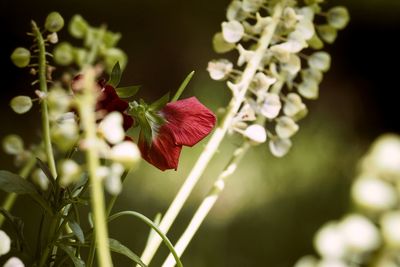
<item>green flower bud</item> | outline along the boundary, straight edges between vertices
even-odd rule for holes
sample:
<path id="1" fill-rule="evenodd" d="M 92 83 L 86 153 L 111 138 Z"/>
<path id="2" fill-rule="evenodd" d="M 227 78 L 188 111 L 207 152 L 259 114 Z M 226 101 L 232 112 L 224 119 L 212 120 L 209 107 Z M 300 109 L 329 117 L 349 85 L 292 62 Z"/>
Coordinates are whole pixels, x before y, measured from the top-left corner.
<path id="1" fill-rule="evenodd" d="M 23 141 L 20 136 L 12 134 L 13 135 L 9 135 L 4 138 L 2 143 L 4 152 L 11 155 L 17 155 L 23 152 L 24 150 L 24 146 Z"/>
<path id="2" fill-rule="evenodd" d="M 107 31 L 104 36 L 103 40 L 104 44 L 107 48 L 110 48 L 115 47 L 119 40 L 121 39 L 122 35 L 119 33 L 115 33 L 108 31 Z"/>
<path id="3" fill-rule="evenodd" d="M 14 64 L 15 65 L 20 68 L 23 68 L 29 65 L 31 54 L 29 50 L 25 48 L 21 47 L 19 47 L 15 49 L 11 55 L 11 59 Z"/>
<path id="4" fill-rule="evenodd" d="M 74 59 L 77 65 L 80 65 L 78 66 L 83 67 L 85 63 L 88 53 L 85 49 L 80 48 L 76 48 L 73 50 L 74 58 Z"/>
<path id="5" fill-rule="evenodd" d="M 213 45 L 214 51 L 218 53 L 225 53 L 230 51 L 234 49 L 235 48 L 235 44 L 229 43 L 225 41 L 223 36 L 221 32 L 219 32 L 215 34 L 212 41 Z"/>
<path id="6" fill-rule="evenodd" d="M 348 11 L 345 7 L 339 6 L 332 8 L 328 11 L 327 16 L 327 20 L 329 25 L 337 29 L 341 29 L 345 28 L 348 23 L 350 18 L 349 15 Z"/>
<path id="7" fill-rule="evenodd" d="M 106 50 L 104 55 L 105 59 L 106 68 L 108 73 L 111 73 L 112 69 L 117 62 L 119 62 L 121 69 L 124 69 L 127 63 L 127 56 L 121 49 L 115 48 L 111 48 Z"/>
<path id="8" fill-rule="evenodd" d="M 63 28 L 64 24 L 64 20 L 62 16 L 57 12 L 51 12 L 47 17 L 45 21 L 45 29 L 51 32 L 57 32 Z"/>
<path id="9" fill-rule="evenodd" d="M 36 184 L 44 191 L 46 191 L 47 190 L 49 185 L 49 181 L 47 177 L 44 172 L 40 169 L 37 169 L 33 172 L 32 177 L 32 178 L 35 184 Z"/>
<path id="10" fill-rule="evenodd" d="M 31 109 L 32 105 L 32 101 L 30 97 L 26 96 L 16 96 L 11 100 L 10 105 L 11 107 L 16 113 L 21 114 L 25 113 Z"/>
<path id="11" fill-rule="evenodd" d="M 322 26 L 317 26 L 317 30 L 321 39 L 325 41 L 327 43 L 332 44 L 335 40 L 337 36 L 337 30 L 333 27 L 329 25 L 320 25 Z"/>
<path id="12" fill-rule="evenodd" d="M 330 67 L 331 59 L 330 55 L 326 52 L 314 52 L 308 59 L 308 63 L 310 67 L 310 68 L 319 70 L 324 72 L 328 70 Z"/>
<path id="13" fill-rule="evenodd" d="M 309 79 L 307 80 L 303 80 L 303 82 L 298 85 L 298 92 L 304 97 L 308 99 L 317 99 L 319 94 L 319 89 L 317 80 Z"/>
<path id="14" fill-rule="evenodd" d="M 312 39 L 307 40 L 307 42 L 311 48 L 318 50 L 322 49 L 324 46 L 323 42 L 322 41 L 318 36 L 319 35 L 315 34 L 310 38 Z"/>
<path id="15" fill-rule="evenodd" d="M 89 26 L 87 22 L 79 15 L 74 15 L 71 20 L 69 24 L 69 31 L 70 33 L 73 37 L 81 39 L 81 38 L 85 37 L 86 34 L 89 28 Z"/>
<path id="16" fill-rule="evenodd" d="M 58 64 L 62 66 L 66 66 L 71 64 L 73 62 L 74 56 L 73 52 L 73 48 L 70 44 L 66 42 L 63 42 L 58 45 L 55 48 L 53 52 L 54 57 L 54 61 Z"/>

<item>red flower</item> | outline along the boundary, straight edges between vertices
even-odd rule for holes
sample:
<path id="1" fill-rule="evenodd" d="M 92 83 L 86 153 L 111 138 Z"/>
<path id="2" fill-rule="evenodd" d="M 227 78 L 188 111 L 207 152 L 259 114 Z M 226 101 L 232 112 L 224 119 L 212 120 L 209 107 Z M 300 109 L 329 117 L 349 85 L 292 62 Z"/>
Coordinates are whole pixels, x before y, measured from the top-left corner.
<path id="1" fill-rule="evenodd" d="M 159 127 L 157 134 L 153 139 L 151 145 L 146 142 L 143 132 L 140 133 L 138 145 L 144 159 L 161 170 L 172 169 L 177 169 L 180 153 L 183 146 L 193 146 L 207 136 L 215 125 L 216 119 L 214 114 L 194 97 L 180 100 L 166 104 L 159 112 L 159 115 L 164 118 L 166 122 Z"/>
<path id="2" fill-rule="evenodd" d="M 96 107 L 96 111 L 103 111 L 105 115 L 114 111 L 120 112 L 123 117 L 123 127 L 126 132 L 132 126 L 134 121 L 132 117 L 125 113 L 129 105 L 125 100 L 120 99 L 115 90 L 110 84 L 106 84 L 105 80 L 98 80 L 98 84 L 100 88 L 100 92 L 97 101 Z M 72 80 L 71 87 L 74 92 L 80 91 L 80 86 L 79 82 L 82 78 L 81 73 Z"/>

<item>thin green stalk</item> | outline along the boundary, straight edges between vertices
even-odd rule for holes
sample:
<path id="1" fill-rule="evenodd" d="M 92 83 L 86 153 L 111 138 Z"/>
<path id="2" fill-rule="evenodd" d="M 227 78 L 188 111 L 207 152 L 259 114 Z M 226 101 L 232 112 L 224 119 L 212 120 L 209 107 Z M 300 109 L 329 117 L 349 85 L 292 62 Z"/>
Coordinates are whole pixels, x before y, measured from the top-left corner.
<path id="1" fill-rule="evenodd" d="M 237 85 L 238 89 L 234 94 L 227 108 L 226 115 L 220 124 L 213 133 L 202 153 L 182 186 L 161 221 L 159 227 L 164 233 L 167 233 L 180 211 L 194 187 L 197 183 L 207 166 L 217 150 L 231 124 L 234 117 L 238 111 L 244 99 L 253 78 L 269 46 L 281 17 L 283 9 L 282 4 L 278 3 L 274 8 L 271 23 L 266 26 L 259 39 L 257 48 L 252 59 L 248 62 L 240 80 Z M 141 257 L 142 261 L 146 264 L 150 263 L 160 244 L 161 240 L 158 236 L 154 236 L 147 244 Z"/>
<path id="2" fill-rule="evenodd" d="M 58 214 L 55 214 L 52 218 L 49 227 L 48 235 L 47 240 L 47 244 L 43 252 L 42 253 L 38 267 L 41 267 L 48 266 L 47 264 L 50 254 L 53 250 L 54 245 L 54 241 L 58 238 L 54 235 L 56 235 L 57 229 L 60 223 L 60 218 Z"/>
<path id="3" fill-rule="evenodd" d="M 48 108 L 47 101 L 46 97 L 41 100 L 42 126 L 43 135 L 46 154 L 49 167 L 51 173 L 53 177 L 57 177 L 57 172 L 51 143 L 50 130 L 50 124 L 48 112 Z M 46 69 L 46 56 L 45 43 L 42 35 L 36 23 L 33 20 L 31 23 L 34 36 L 37 43 L 38 48 L 39 52 L 38 59 L 38 74 L 40 91 L 47 95 L 48 89 L 47 90 Z"/>
<path id="4" fill-rule="evenodd" d="M 200 205 L 185 231 L 179 239 L 175 246 L 175 250 L 179 257 L 181 256 L 193 237 L 204 220 L 216 202 L 224 188 L 227 178 L 231 176 L 235 171 L 237 167 L 241 160 L 248 150 L 250 146 L 249 142 L 245 141 L 242 146 L 241 146 L 235 150 L 229 162 L 225 168 L 218 177 L 214 183 L 211 189 Z M 175 266 L 174 256 L 170 254 L 165 261 L 162 267 L 171 267 Z"/>
<path id="5" fill-rule="evenodd" d="M 180 97 L 183 92 L 186 88 L 188 83 L 189 83 L 192 78 L 194 74 L 194 71 L 193 71 L 189 73 L 178 89 L 174 96 L 171 100 L 171 102 L 177 101 Z"/>
<path id="6" fill-rule="evenodd" d="M 112 266 L 111 254 L 110 253 L 108 241 L 108 233 L 106 221 L 105 206 L 104 193 L 101 179 L 97 173 L 100 163 L 96 146 L 96 121 L 94 109 L 96 102 L 96 95 L 93 90 L 95 87 L 95 76 L 93 68 L 85 71 L 84 80 L 84 88 L 83 93 L 78 100 L 78 107 L 82 124 L 84 131 L 85 140 L 87 145 L 86 154 L 86 158 L 88 169 L 91 194 L 91 202 L 93 213 L 94 226 L 96 243 L 99 253 L 97 253 L 98 262 L 100 267 L 108 267 Z"/>
<path id="7" fill-rule="evenodd" d="M 33 154 L 26 162 L 25 164 L 19 173 L 19 175 L 23 178 L 27 178 L 27 177 L 32 170 L 35 165 L 36 161 L 36 159 Z M 17 196 L 17 194 L 13 193 L 9 193 L 2 203 L 2 208 L 7 211 L 11 210 L 16 200 Z M 5 218 L 1 213 L 0 215 L 0 228 L 1 228 L 4 222 Z"/>

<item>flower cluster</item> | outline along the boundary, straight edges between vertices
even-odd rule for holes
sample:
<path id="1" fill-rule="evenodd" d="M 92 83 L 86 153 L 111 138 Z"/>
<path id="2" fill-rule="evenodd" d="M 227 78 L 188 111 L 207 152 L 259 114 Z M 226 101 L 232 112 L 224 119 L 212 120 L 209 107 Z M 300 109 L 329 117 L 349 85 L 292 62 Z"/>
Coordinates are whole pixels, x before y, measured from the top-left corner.
<path id="1" fill-rule="evenodd" d="M 353 184 L 351 190 L 352 201 L 356 204 L 357 210 L 337 221 L 332 221 L 325 224 L 319 229 L 314 238 L 314 246 L 321 257 L 320 261 L 315 256 L 305 256 L 296 263 L 295 267 L 336 266 L 340 267 L 359 266 L 370 266 L 374 267 L 389 266 L 398 266 L 398 254 L 400 250 L 400 233 L 398 225 L 400 224 L 400 211 L 398 207 L 400 196 L 398 189 L 400 185 L 400 136 L 392 135 L 384 135 L 375 142 L 366 156 L 362 159 L 360 172 Z"/>
<path id="2" fill-rule="evenodd" d="M 302 99 L 317 99 L 319 94 L 319 85 L 323 75 L 330 67 L 330 56 L 327 52 L 318 50 L 323 49 L 324 43 L 331 43 L 336 39 L 337 30 L 343 29 L 347 25 L 349 18 L 347 10 L 343 7 L 334 7 L 323 13 L 318 1 L 309 0 L 301 7 L 294 1 L 235 0 L 230 3 L 226 14 L 227 20 L 221 24 L 221 32 L 216 33 L 213 39 L 213 45 L 216 53 L 225 53 L 235 49 L 239 55 L 236 65 L 227 59 L 223 58 L 210 61 L 208 65 L 208 71 L 213 80 L 228 80 L 227 85 L 231 90 L 234 98 L 240 97 L 240 93 L 245 91 L 245 98 L 231 125 L 231 132 L 237 132 L 256 143 L 265 142 L 267 138 L 258 137 L 269 136 L 269 147 L 272 154 L 278 157 L 284 156 L 289 150 L 292 144 L 291 139 L 299 129 L 298 121 L 307 114 L 307 108 Z M 326 16 L 326 24 L 316 24 L 315 16 Z M 252 64 L 257 64 L 255 72 L 250 73 L 249 68 L 253 68 Z M 264 50 L 260 50 L 266 41 L 270 45 Z M 249 85 L 244 85 L 249 74 L 251 81 Z M 266 127 L 250 127 L 254 124 L 260 124 Z"/>

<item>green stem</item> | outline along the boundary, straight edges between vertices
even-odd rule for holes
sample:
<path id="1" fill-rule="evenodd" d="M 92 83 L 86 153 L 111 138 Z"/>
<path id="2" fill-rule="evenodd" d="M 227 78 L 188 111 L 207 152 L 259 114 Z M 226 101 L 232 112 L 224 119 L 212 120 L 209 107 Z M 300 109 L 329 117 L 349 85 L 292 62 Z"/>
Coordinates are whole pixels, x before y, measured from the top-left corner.
<path id="1" fill-rule="evenodd" d="M 240 81 L 236 85 L 238 89 L 232 98 L 227 108 L 226 115 L 214 132 L 202 153 L 177 194 L 160 223 L 159 228 L 165 233 L 167 233 L 194 187 L 197 183 L 207 166 L 217 150 L 231 124 L 234 117 L 238 111 L 243 101 L 254 76 L 257 71 L 264 56 L 269 46 L 281 17 L 283 8 L 281 3 L 277 3 L 274 9 L 271 23 L 266 26 L 260 37 L 256 50 L 252 58 L 247 64 Z M 147 243 L 141 258 L 145 264 L 149 264 L 162 241 L 157 235 Z"/>
<path id="2" fill-rule="evenodd" d="M 182 235 L 179 239 L 175 246 L 175 250 L 179 257 L 181 256 L 193 237 L 208 214 L 216 202 L 224 188 L 227 178 L 231 176 L 235 171 L 239 163 L 250 147 L 249 142 L 244 142 L 243 145 L 236 149 L 233 154 L 229 162 L 225 168 L 218 177 L 213 186 L 198 208 L 188 226 Z M 161 267 L 171 267 L 175 266 L 174 255 L 170 254 Z"/>
<path id="3" fill-rule="evenodd" d="M 35 165 L 36 161 L 36 159 L 34 155 L 32 155 L 26 162 L 25 164 L 19 173 L 19 175 L 23 178 L 27 178 L 27 177 L 32 170 Z M 5 199 L 4 200 L 2 204 L 3 209 L 9 212 L 12 208 L 16 200 L 18 195 L 14 193 L 9 193 Z M 0 215 L 0 228 L 1 228 L 4 222 L 5 218 L 1 213 Z"/>
<path id="4" fill-rule="evenodd" d="M 180 97 L 183 92 L 186 88 L 187 84 L 189 83 L 192 78 L 194 74 L 194 71 L 193 71 L 189 73 L 178 89 L 174 96 L 171 100 L 171 102 L 177 101 Z"/>
<path id="5" fill-rule="evenodd" d="M 97 138 L 96 133 L 96 121 L 94 109 L 96 102 L 96 95 L 94 91 L 95 85 L 95 76 L 93 68 L 85 71 L 84 80 L 84 88 L 83 93 L 78 100 L 78 107 L 82 124 L 84 131 L 85 139 L 87 146 L 86 155 L 86 159 L 88 167 L 89 178 L 91 193 L 91 202 L 93 213 L 95 235 L 96 243 L 99 253 L 97 253 L 99 265 L 101 267 L 108 267 L 112 266 L 112 262 L 108 242 L 108 233 L 106 221 L 104 193 L 101 178 L 97 176 L 97 171 L 100 165 L 96 143 Z"/>
<path id="6" fill-rule="evenodd" d="M 38 267 L 50 266 L 47 263 L 51 252 L 53 251 L 54 244 L 54 240 L 57 240 L 56 233 L 60 222 L 60 218 L 57 214 L 52 217 L 52 219 L 49 228 L 47 240 L 47 244 L 43 252 L 42 253 L 40 261 Z"/>
<path id="7" fill-rule="evenodd" d="M 41 101 L 42 123 L 42 128 L 45 148 L 47 159 L 52 176 L 55 178 L 57 177 L 57 173 L 51 142 L 50 131 L 50 127 L 47 100 L 45 96 Z M 40 91 L 44 93 L 46 97 L 48 91 L 47 87 L 46 72 L 46 56 L 45 43 L 42 35 L 36 23 L 32 20 L 32 28 L 34 36 L 38 46 L 39 51 L 38 60 L 38 74 Z"/>
<path id="8" fill-rule="evenodd" d="M 95 244 L 96 240 L 95 236 L 93 236 L 90 244 L 88 256 L 87 263 L 86 262 L 87 267 L 91 267 L 93 264 L 95 253 Z M 118 197 L 118 195 L 116 195 L 111 198 L 109 203 L 108 204 L 106 212 L 106 215 L 108 218 L 116 201 Z M 121 178 L 121 182 L 123 183 L 127 176 L 129 172 L 129 170 L 127 170 L 122 174 Z"/>

